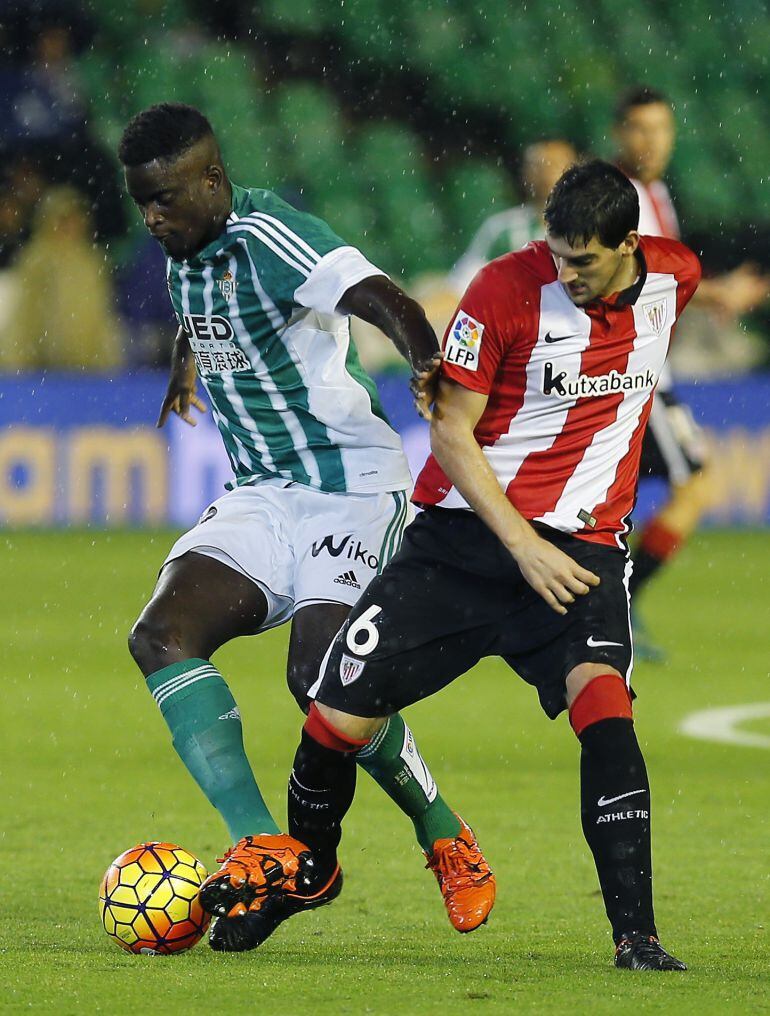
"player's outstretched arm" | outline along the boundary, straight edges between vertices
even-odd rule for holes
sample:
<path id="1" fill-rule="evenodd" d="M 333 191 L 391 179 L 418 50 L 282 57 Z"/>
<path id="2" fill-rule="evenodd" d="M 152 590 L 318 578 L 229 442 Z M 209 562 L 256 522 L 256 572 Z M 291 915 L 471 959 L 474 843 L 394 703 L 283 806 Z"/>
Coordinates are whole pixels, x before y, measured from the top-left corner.
<path id="1" fill-rule="evenodd" d="M 200 412 L 206 412 L 206 405 L 196 396 L 196 368 L 193 354 L 187 337 L 181 326 L 176 335 L 172 357 L 168 387 L 162 404 L 156 426 L 162 428 L 170 413 L 174 412 L 185 422 L 192 426 L 196 426 L 196 421 L 190 414 L 191 405 Z"/>
<path id="2" fill-rule="evenodd" d="M 724 317 L 730 319 L 743 316 L 765 301 L 770 293 L 770 275 L 764 274 L 752 263 L 743 263 L 728 273 L 714 278 L 702 279 L 692 301 L 693 305 L 699 304 L 711 307 Z"/>
<path id="3" fill-rule="evenodd" d="M 503 543 L 517 562 L 525 579 L 556 613 L 566 614 L 566 606 L 598 584 L 600 579 L 539 535 L 508 500 L 474 435 L 474 430 L 487 404 L 487 395 L 472 391 L 446 379 L 441 379 L 431 427 L 432 451 L 445 473 L 469 504 Z"/>
<path id="4" fill-rule="evenodd" d="M 412 368 L 413 373 L 412 390 L 418 412 L 427 420 L 431 417 L 430 407 L 436 396 L 437 370 L 441 355 L 438 340 L 421 306 L 384 275 L 367 278 L 352 286 L 343 296 L 338 306 L 340 313 L 357 316 L 378 328 L 390 339 Z"/>

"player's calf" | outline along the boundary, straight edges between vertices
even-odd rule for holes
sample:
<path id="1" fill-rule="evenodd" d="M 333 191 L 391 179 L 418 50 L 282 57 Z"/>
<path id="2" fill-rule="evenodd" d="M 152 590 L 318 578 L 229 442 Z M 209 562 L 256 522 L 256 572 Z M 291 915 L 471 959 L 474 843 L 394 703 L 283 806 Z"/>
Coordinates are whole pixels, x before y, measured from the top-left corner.
<path id="1" fill-rule="evenodd" d="M 242 951 L 259 945 L 287 918 L 299 912 L 329 903 L 340 893 L 343 876 L 337 862 L 336 851 L 341 835 L 341 822 L 353 799 L 356 771 L 355 753 L 365 742 L 348 740 L 332 728 L 313 705 L 305 725 L 289 781 L 289 820 L 291 836 L 244 837 L 223 859 L 223 867 L 208 879 L 201 891 L 201 902 L 204 909 L 227 922 L 212 931 L 211 945 L 215 950 Z"/>
<path id="2" fill-rule="evenodd" d="M 369 740 L 351 738 L 335 728 L 322 714 L 315 702 L 311 707 L 302 731 L 300 744 L 296 752 L 288 787 L 288 803 L 289 827 L 291 834 L 309 845 L 315 860 L 323 873 L 331 874 L 337 863 L 337 850 L 342 834 L 341 823 L 353 800 L 356 780 L 356 754 Z"/>
<path id="3" fill-rule="evenodd" d="M 355 764 L 368 740 L 354 739 L 331 723 L 329 714 L 345 719 L 347 715 L 313 704 L 307 719 L 289 783 L 289 812 L 291 832 L 310 845 L 322 873 L 329 873 L 336 864 L 336 850 L 341 837 L 341 823 L 352 801 L 355 785 Z M 452 831 L 431 840 L 431 849 L 426 851 L 427 867 L 434 871 L 443 896 L 450 921 L 459 932 L 473 931 L 486 921 L 494 903 L 496 886 L 495 879 L 469 827 L 460 819 L 450 813 Z M 350 715 L 349 726 L 360 731 L 373 722 Z M 398 730 L 409 731 L 399 717 Z M 408 776 L 408 767 L 400 769 Z"/>
<path id="4" fill-rule="evenodd" d="M 644 760 L 634 731 L 630 696 L 623 680 L 614 672 L 593 677 L 571 703 L 570 721 L 581 744 L 581 817 L 584 834 L 594 857 L 607 913 L 616 945 L 633 934 L 657 938 L 653 911 L 650 830 L 650 788 Z"/>

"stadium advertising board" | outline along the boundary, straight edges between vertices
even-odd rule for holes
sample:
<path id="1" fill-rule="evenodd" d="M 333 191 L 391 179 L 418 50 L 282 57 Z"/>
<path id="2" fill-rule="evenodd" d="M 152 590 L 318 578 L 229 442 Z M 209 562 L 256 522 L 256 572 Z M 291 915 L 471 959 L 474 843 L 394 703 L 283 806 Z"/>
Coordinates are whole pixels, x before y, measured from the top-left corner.
<path id="1" fill-rule="evenodd" d="M 189 526 L 211 500 L 219 496 L 230 477 L 229 466 L 210 414 L 200 417 L 198 427 L 190 428 L 174 418 L 164 431 L 153 425 L 165 390 L 164 376 L 149 373 L 111 378 L 58 375 L 25 375 L 0 379 L 0 522 L 6 526 Z M 715 461 L 708 521 L 719 526 L 770 526 L 770 375 L 681 385 L 681 393 L 705 428 Z M 427 428 L 415 416 L 404 377 L 390 376 L 380 379 L 379 386 L 388 413 L 404 439 L 413 472 L 423 463 L 427 449 Z M 643 484 L 637 517 L 644 518 L 662 491 L 652 482 Z"/>

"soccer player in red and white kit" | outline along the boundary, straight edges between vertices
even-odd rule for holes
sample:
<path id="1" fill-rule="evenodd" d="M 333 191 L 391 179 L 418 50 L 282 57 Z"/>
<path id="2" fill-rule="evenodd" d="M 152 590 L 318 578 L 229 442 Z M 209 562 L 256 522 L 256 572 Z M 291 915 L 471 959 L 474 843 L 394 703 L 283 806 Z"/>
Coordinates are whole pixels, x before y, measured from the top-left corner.
<path id="1" fill-rule="evenodd" d="M 442 688 L 486 656 L 499 655 L 537 691 L 544 711 L 552 719 L 565 709 L 581 745 L 581 810 L 584 833 L 594 858 L 616 946 L 615 965 L 637 969 L 682 970 L 686 967 L 660 947 L 653 914 L 649 782 L 633 724 L 630 679 L 633 654 L 629 615 L 627 521 L 634 502 L 642 438 L 675 324 L 699 282 L 697 257 L 679 242 L 638 235 L 639 201 L 630 180 L 610 163 L 595 161 L 570 168 L 559 180 L 545 205 L 546 239 L 492 261 L 473 279 L 447 332 L 431 431 L 432 453 L 418 480 L 414 498 L 425 509 L 407 530 L 402 549 L 364 593 L 326 655 L 289 783 L 289 831 L 312 850 L 314 871 L 306 873 L 302 892 L 310 895 L 335 869 L 342 819 L 352 801 L 356 751 L 376 739 L 386 717 Z M 266 893 L 265 908 L 294 907 L 298 887 L 277 881 L 248 890 Z"/>
<path id="2" fill-rule="evenodd" d="M 695 530 L 707 505 L 709 490 L 706 449 L 703 437 L 688 408 L 677 397 L 667 368 L 661 376 L 642 448 L 640 477 L 661 477 L 669 486 L 669 499 L 642 530 L 635 552 L 631 592 L 633 601 L 650 580 L 667 564 Z M 639 231 L 644 235 L 680 238 L 679 221 L 664 176 L 673 151 L 676 129 L 674 114 L 667 96 L 655 89 L 643 85 L 632 88 L 621 97 L 615 111 L 614 133 L 619 167 L 630 177 L 640 197 Z M 728 323 L 749 311 L 768 296 L 768 279 L 749 264 L 742 264 L 731 272 L 702 280 L 695 301 L 718 315 L 720 320 Z M 663 659 L 663 652 L 650 641 L 635 614 L 637 656 L 654 661 Z"/>

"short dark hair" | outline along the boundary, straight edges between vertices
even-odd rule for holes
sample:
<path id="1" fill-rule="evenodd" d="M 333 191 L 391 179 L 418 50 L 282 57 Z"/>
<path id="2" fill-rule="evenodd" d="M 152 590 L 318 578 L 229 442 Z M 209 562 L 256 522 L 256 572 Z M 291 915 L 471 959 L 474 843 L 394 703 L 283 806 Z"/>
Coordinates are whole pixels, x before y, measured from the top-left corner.
<path id="1" fill-rule="evenodd" d="M 625 119 L 628 113 L 632 108 L 647 105 L 661 103 L 671 107 L 671 102 L 667 95 L 661 91 L 650 86 L 642 84 L 633 86 L 621 95 L 615 107 L 614 118 L 615 124 L 621 124 Z"/>
<path id="2" fill-rule="evenodd" d="M 546 225 L 551 234 L 565 238 L 570 245 L 588 242 L 596 236 L 605 247 L 616 248 L 630 231 L 639 228 L 639 201 L 637 191 L 627 176 L 611 163 L 596 159 L 571 166 L 558 180 L 548 198 L 544 213 Z"/>
<path id="3" fill-rule="evenodd" d="M 197 108 L 181 103 L 162 103 L 145 109 L 134 116 L 124 130 L 118 146 L 118 156 L 123 166 L 138 166 L 157 159 L 172 160 L 182 154 L 200 139 L 213 134 L 211 125 L 206 117 Z"/>

